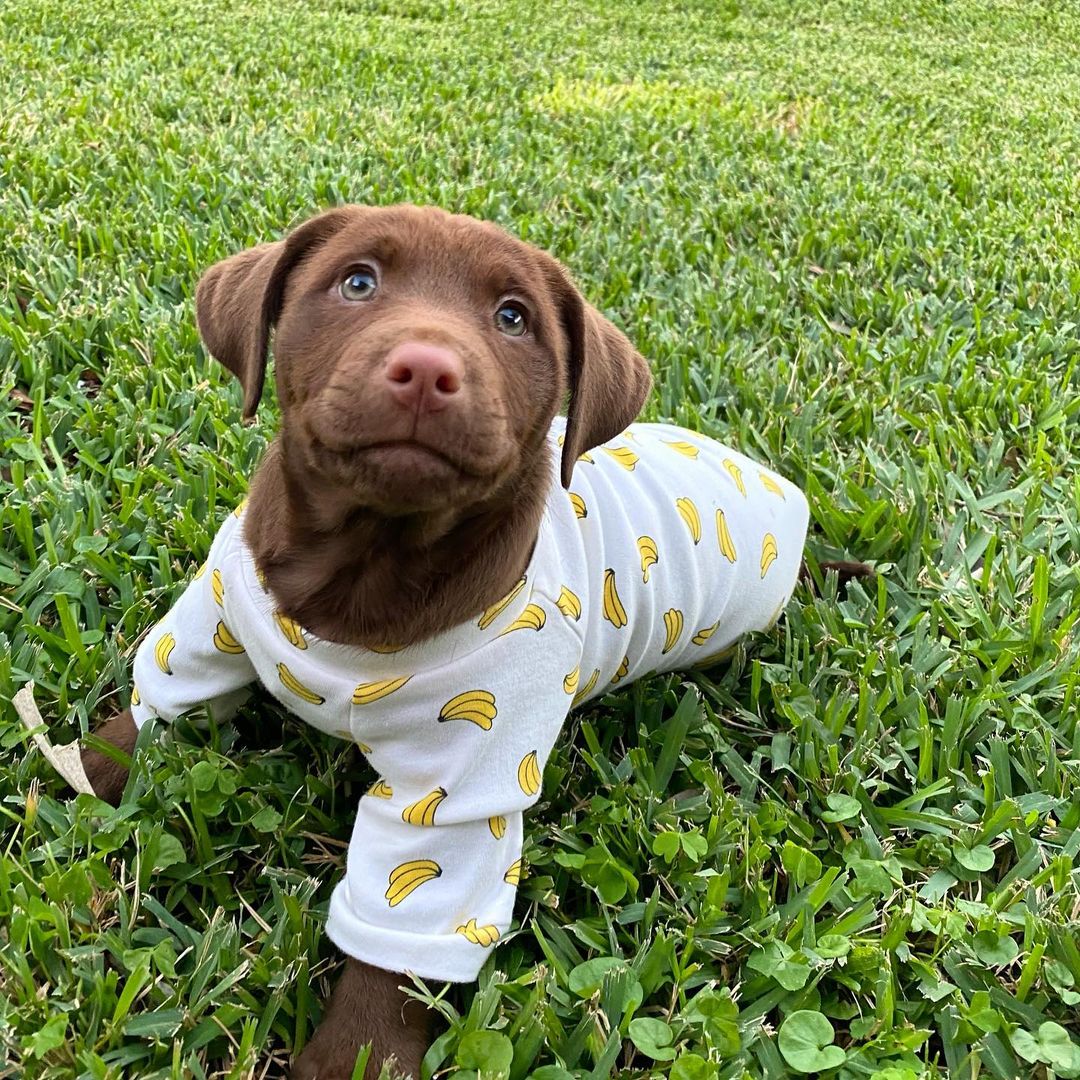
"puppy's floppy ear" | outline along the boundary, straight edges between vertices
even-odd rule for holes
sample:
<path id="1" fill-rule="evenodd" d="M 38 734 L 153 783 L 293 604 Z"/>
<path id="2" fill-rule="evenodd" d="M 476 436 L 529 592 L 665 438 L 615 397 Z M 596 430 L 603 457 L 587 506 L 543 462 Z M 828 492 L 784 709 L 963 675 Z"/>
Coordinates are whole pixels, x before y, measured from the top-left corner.
<path id="1" fill-rule="evenodd" d="M 568 373 L 570 398 L 561 461 L 561 478 L 564 488 L 569 487 L 574 466 L 581 454 L 619 434 L 639 413 L 651 389 L 652 377 L 647 363 L 622 332 L 586 302 L 566 275 L 560 272 L 559 297 L 563 322 L 569 344 Z"/>
<path id="2" fill-rule="evenodd" d="M 239 378 L 243 391 L 243 417 L 248 420 L 255 414 L 263 389 L 271 328 L 279 317 L 289 273 L 300 261 L 350 221 L 359 207 L 342 207 L 321 214 L 295 229 L 286 240 L 259 245 L 230 257 L 212 266 L 201 278 L 196 289 L 196 314 L 198 327 L 208 352 Z"/>

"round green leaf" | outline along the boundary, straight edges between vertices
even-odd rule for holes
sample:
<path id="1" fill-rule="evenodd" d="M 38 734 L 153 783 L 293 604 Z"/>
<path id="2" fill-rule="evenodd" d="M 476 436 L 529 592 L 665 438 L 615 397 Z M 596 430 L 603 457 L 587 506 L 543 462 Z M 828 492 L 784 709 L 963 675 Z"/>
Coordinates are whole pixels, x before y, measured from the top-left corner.
<path id="1" fill-rule="evenodd" d="M 639 1018 L 632 1021 L 628 1028 L 628 1034 L 637 1049 L 656 1060 L 670 1060 L 675 1057 L 675 1052 L 670 1046 L 674 1037 L 671 1027 L 664 1021 L 653 1018 Z"/>
<path id="2" fill-rule="evenodd" d="M 718 1071 L 717 1067 L 698 1055 L 691 1053 L 684 1053 L 673 1064 L 669 1074 L 670 1080 L 709 1080 L 716 1075 Z"/>
<path id="3" fill-rule="evenodd" d="M 838 1067 L 847 1059 L 843 1049 L 832 1045 L 835 1031 L 828 1019 L 820 1011 L 800 1010 L 789 1015 L 781 1026 L 778 1037 L 778 1044 L 780 1051 L 788 1065 L 799 1072 L 810 1074 Z"/>
<path id="4" fill-rule="evenodd" d="M 823 958 L 830 959 L 846 956 L 851 951 L 851 943 L 848 938 L 838 934 L 827 934 L 818 939 L 813 951 Z"/>
<path id="5" fill-rule="evenodd" d="M 652 839 L 652 849 L 655 854 L 661 856 L 670 864 L 674 861 L 680 849 L 680 839 L 679 832 L 668 831 L 660 833 Z"/>
<path id="6" fill-rule="evenodd" d="M 1003 965 L 1012 961 L 1018 954 L 1019 948 L 1015 941 L 1007 935 L 999 935 L 993 930 L 981 930 L 974 935 L 972 946 L 977 957 L 983 962 L 991 966 Z"/>
<path id="7" fill-rule="evenodd" d="M 250 823 L 253 828 L 260 832 L 272 832 L 277 829 L 282 820 L 282 815 L 272 807 L 266 806 L 253 815 Z"/>
<path id="8" fill-rule="evenodd" d="M 1041 1024 L 1038 1030 L 1038 1038 L 1042 1053 L 1042 1059 L 1061 1075 L 1075 1076 L 1080 1069 L 1080 1047 L 1073 1043 L 1066 1029 L 1055 1021 L 1046 1021 Z"/>
<path id="9" fill-rule="evenodd" d="M 186 858 L 186 853 L 180 841 L 173 835 L 163 832 L 157 839 L 153 866 L 153 870 L 161 870 L 178 863 L 183 863 Z"/>
<path id="10" fill-rule="evenodd" d="M 200 761 L 191 768 L 189 775 L 194 789 L 199 792 L 208 791 L 213 789 L 217 780 L 219 771 L 215 764 L 209 761 Z"/>
<path id="11" fill-rule="evenodd" d="M 1017 1029 L 1010 1035 L 1010 1040 L 1013 1050 L 1022 1058 L 1031 1063 L 1039 1062 L 1041 1055 L 1041 1050 L 1038 1040 L 1024 1029 Z"/>
<path id="12" fill-rule="evenodd" d="M 766 943 L 761 950 L 754 953 L 747 962 L 747 966 L 773 978 L 787 991 L 801 990 L 811 976 L 808 961 L 804 956 L 797 954 L 784 942 L 777 940 Z"/>
<path id="13" fill-rule="evenodd" d="M 455 1058 L 456 1065 L 462 1069 L 471 1069 L 487 1074 L 508 1074 L 513 1057 L 513 1045 L 508 1037 L 500 1033 L 488 1031 L 475 1031 L 468 1034 L 461 1040 Z"/>
<path id="14" fill-rule="evenodd" d="M 993 851 L 986 845 L 982 844 L 969 848 L 958 845 L 953 849 L 954 856 L 959 864 L 970 871 L 977 872 L 986 872 L 994 866 L 995 858 Z"/>
<path id="15" fill-rule="evenodd" d="M 851 796 L 838 793 L 834 793 L 827 796 L 826 801 L 830 809 L 820 815 L 822 821 L 833 823 L 851 820 L 861 815 L 861 805 L 857 799 Z"/>
<path id="16" fill-rule="evenodd" d="M 529 1080 L 574 1080 L 573 1074 L 561 1067 L 556 1065 L 546 1065 L 535 1070 L 529 1075 Z"/>
<path id="17" fill-rule="evenodd" d="M 1065 964 L 1055 959 L 1050 959 L 1044 963 L 1044 972 L 1047 979 L 1054 988 L 1059 991 L 1066 988 L 1070 988 L 1076 983 L 1073 974 Z"/>

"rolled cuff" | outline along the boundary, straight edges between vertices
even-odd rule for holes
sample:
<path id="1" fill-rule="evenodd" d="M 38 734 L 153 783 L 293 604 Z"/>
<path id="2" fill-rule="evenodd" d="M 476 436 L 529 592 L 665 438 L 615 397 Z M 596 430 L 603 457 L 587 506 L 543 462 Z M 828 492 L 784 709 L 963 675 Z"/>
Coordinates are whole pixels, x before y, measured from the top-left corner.
<path id="1" fill-rule="evenodd" d="M 483 946 L 470 941 L 462 934 L 425 934 L 398 930 L 368 923 L 357 916 L 346 876 L 336 887 L 331 897 L 326 930 L 333 943 L 349 956 L 388 971 L 412 974 L 431 981 L 470 982 L 476 979 L 482 966 L 494 945 Z M 500 934 L 507 928 L 499 927 Z"/>

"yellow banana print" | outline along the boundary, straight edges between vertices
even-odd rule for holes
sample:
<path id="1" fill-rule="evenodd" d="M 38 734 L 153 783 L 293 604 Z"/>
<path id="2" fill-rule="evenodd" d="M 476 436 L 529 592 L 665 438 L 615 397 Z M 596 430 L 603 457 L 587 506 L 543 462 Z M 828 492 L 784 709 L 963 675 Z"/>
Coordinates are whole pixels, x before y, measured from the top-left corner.
<path id="1" fill-rule="evenodd" d="M 585 463 L 594 464 L 594 458 L 587 452 L 580 454 L 577 460 Z"/>
<path id="2" fill-rule="evenodd" d="M 541 784 L 541 775 L 538 763 L 536 751 L 532 751 L 524 756 L 519 765 L 517 775 L 519 786 L 526 795 L 531 797 L 539 792 Z"/>
<path id="3" fill-rule="evenodd" d="M 485 731 L 490 730 L 497 713 L 495 696 L 488 691 L 479 689 L 464 692 L 449 700 L 441 709 L 438 718 L 440 722 L 463 720 L 473 723 Z"/>
<path id="4" fill-rule="evenodd" d="M 602 447 L 603 451 L 615 460 L 624 468 L 630 471 L 634 470 L 639 459 L 637 455 L 629 448 L 621 447 L 616 448 Z"/>
<path id="5" fill-rule="evenodd" d="M 684 617 L 682 611 L 672 608 L 663 615 L 666 632 L 665 644 L 661 654 L 667 654 L 676 645 L 684 627 Z"/>
<path id="6" fill-rule="evenodd" d="M 224 591 L 223 579 L 220 570 L 215 568 L 212 572 L 211 578 L 212 588 L 212 593 L 215 601 L 220 607 L 223 603 Z"/>
<path id="7" fill-rule="evenodd" d="M 717 509 L 716 514 L 716 528 L 719 548 L 723 556 L 732 564 L 736 563 L 737 556 L 724 511 Z"/>
<path id="8" fill-rule="evenodd" d="M 546 615 L 542 607 L 534 603 L 529 603 L 518 618 L 501 632 L 499 636 L 504 635 L 516 630 L 523 629 L 538 631 L 543 627 L 546 621 Z"/>
<path id="9" fill-rule="evenodd" d="M 218 620 L 213 638 L 213 644 L 218 651 L 227 654 L 241 654 L 245 652 L 244 648 L 235 638 L 225 623 Z"/>
<path id="10" fill-rule="evenodd" d="M 421 859 L 408 861 L 396 866 L 389 876 L 387 889 L 385 895 L 390 907 L 395 907 L 416 889 L 425 883 L 441 876 L 441 866 L 432 860 Z"/>
<path id="11" fill-rule="evenodd" d="M 579 681 L 580 669 L 577 665 L 573 670 L 564 677 L 563 686 L 565 692 L 571 695 L 575 694 Z"/>
<path id="12" fill-rule="evenodd" d="M 397 653 L 406 647 L 402 645 L 367 645 L 369 651 L 379 654 L 390 654 Z"/>
<path id="13" fill-rule="evenodd" d="M 698 510 L 694 502 L 689 497 L 676 498 L 676 507 L 681 517 L 689 530 L 695 545 L 699 543 L 701 538 L 701 522 Z"/>
<path id="14" fill-rule="evenodd" d="M 447 797 L 445 788 L 439 787 L 420 799 L 406 807 L 402 812 L 401 817 L 405 823 L 416 826 L 433 826 L 435 822 L 436 812 L 439 806 Z"/>
<path id="15" fill-rule="evenodd" d="M 364 742 L 357 741 L 357 745 L 360 750 L 366 755 L 372 754 L 372 747 Z M 348 736 L 351 737 L 351 732 Z"/>
<path id="16" fill-rule="evenodd" d="M 352 695 L 352 703 L 359 706 L 371 704 L 386 697 L 400 689 L 408 683 L 411 676 L 396 678 L 358 684 Z"/>
<path id="17" fill-rule="evenodd" d="M 383 799 L 390 799 L 393 795 L 393 789 L 384 780 L 380 779 L 371 786 L 367 793 L 370 796 Z"/>
<path id="18" fill-rule="evenodd" d="M 590 677 L 574 696 L 572 706 L 578 705 L 590 695 L 596 684 L 600 673 L 598 669 L 595 669 Z"/>
<path id="19" fill-rule="evenodd" d="M 585 519 L 588 515 L 587 507 L 583 498 L 575 493 L 570 492 L 569 497 L 574 510 L 575 514 L 578 519 Z"/>
<path id="20" fill-rule="evenodd" d="M 665 440 L 666 445 L 684 456 L 694 459 L 698 457 L 699 453 L 699 448 L 690 443 L 683 441 L 671 441 Z"/>
<path id="21" fill-rule="evenodd" d="M 519 884 L 522 876 L 522 859 L 518 858 L 508 869 L 504 875 L 504 881 L 509 884 L 516 886 Z"/>
<path id="22" fill-rule="evenodd" d="M 777 481 L 770 475 L 764 472 L 760 472 L 759 475 L 762 485 L 766 490 L 786 501 L 786 496 L 783 490 Z"/>
<path id="23" fill-rule="evenodd" d="M 616 586 L 614 569 L 609 568 L 605 571 L 603 591 L 603 614 L 605 619 L 618 629 L 627 626 L 627 617 L 625 609 L 619 597 Z"/>
<path id="24" fill-rule="evenodd" d="M 760 568 L 761 578 L 765 577 L 769 569 L 778 556 L 778 552 L 776 539 L 772 533 L 766 533 L 763 538 L 760 562 Z"/>
<path id="25" fill-rule="evenodd" d="M 610 681 L 611 686 L 617 683 L 627 676 L 629 668 L 628 657 L 625 654 L 618 668 Z"/>
<path id="26" fill-rule="evenodd" d="M 691 639 L 693 644 L 698 645 L 704 645 L 713 635 L 719 626 L 719 619 L 715 623 L 696 632 Z"/>
<path id="27" fill-rule="evenodd" d="M 320 705 L 325 702 L 325 698 L 313 691 L 298 680 L 284 663 L 277 663 L 277 669 L 278 677 L 283 686 L 300 699 L 311 704 Z"/>
<path id="28" fill-rule="evenodd" d="M 638 538 L 637 543 L 640 559 L 643 583 L 648 583 L 651 567 L 658 563 L 658 550 L 656 542 L 651 536 L 643 535 Z"/>
<path id="29" fill-rule="evenodd" d="M 169 662 L 170 657 L 176 645 L 175 636 L 169 631 L 157 640 L 154 650 L 154 656 L 157 666 L 165 675 L 173 675 Z"/>
<path id="30" fill-rule="evenodd" d="M 493 925 L 477 926 L 476 919 L 472 918 L 465 924 L 457 927 L 456 932 L 466 937 L 471 942 L 486 947 L 493 945 L 499 938 L 499 930 Z"/>
<path id="31" fill-rule="evenodd" d="M 244 498 L 233 511 L 233 515 L 238 518 L 241 516 L 247 504 L 248 499 Z"/>
<path id="32" fill-rule="evenodd" d="M 307 643 L 304 637 L 302 627 L 294 620 L 280 612 L 275 612 L 273 617 L 275 622 L 288 642 L 295 647 L 302 650 L 307 649 Z"/>
<path id="33" fill-rule="evenodd" d="M 130 703 L 133 706 L 139 706 L 141 699 L 137 686 L 133 685 L 131 694 Z"/>
<path id="34" fill-rule="evenodd" d="M 560 592 L 556 605 L 563 614 L 576 621 L 580 619 L 581 613 L 581 605 L 579 597 L 567 587 L 563 586 Z"/>
<path id="35" fill-rule="evenodd" d="M 723 467 L 728 471 L 735 483 L 741 495 L 746 496 L 746 490 L 742 476 L 742 469 L 732 460 L 726 457 L 722 462 Z"/>
<path id="36" fill-rule="evenodd" d="M 559 435 L 557 438 L 557 445 L 561 448 L 564 444 L 565 439 L 564 435 Z"/>
<path id="37" fill-rule="evenodd" d="M 493 837 L 497 840 L 501 839 L 505 835 L 506 827 L 506 818 L 500 815 L 494 816 L 488 818 L 488 827 Z"/>
<path id="38" fill-rule="evenodd" d="M 478 621 L 478 627 L 483 630 L 487 628 L 517 596 L 527 583 L 524 575 L 504 597 L 486 610 Z"/>
<path id="39" fill-rule="evenodd" d="M 256 567 L 255 574 L 257 580 L 264 593 L 268 588 L 267 581 L 265 572 L 260 568 Z"/>
<path id="40" fill-rule="evenodd" d="M 204 574 L 208 566 L 208 562 L 203 562 L 193 576 L 193 580 L 197 580 L 201 578 Z"/>

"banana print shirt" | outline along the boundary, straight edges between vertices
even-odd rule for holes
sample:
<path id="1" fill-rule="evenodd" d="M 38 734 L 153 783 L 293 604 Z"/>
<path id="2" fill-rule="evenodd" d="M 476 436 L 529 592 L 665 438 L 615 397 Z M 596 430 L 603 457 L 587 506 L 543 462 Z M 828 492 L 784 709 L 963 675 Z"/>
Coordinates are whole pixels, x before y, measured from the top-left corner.
<path id="1" fill-rule="evenodd" d="M 695 433 L 667 425 L 639 424 L 578 460 L 569 493 L 558 482 L 558 448 L 566 422 L 559 417 L 552 426 L 552 488 L 530 564 L 512 591 L 478 618 L 417 645 L 382 653 L 323 641 L 277 612 L 242 538 L 242 507 L 216 535 L 207 563 L 139 649 L 135 660 L 132 711 L 138 725 L 155 716 L 166 722 L 203 703 L 222 719 L 239 705 L 248 684 L 258 680 L 290 710 L 322 731 L 355 741 L 381 777 L 360 800 L 343 879 L 332 894 L 327 932 L 346 954 L 382 967 L 435 980 L 472 981 L 496 940 L 508 930 L 521 869 L 522 813 L 539 798 L 542 770 L 569 709 L 649 672 L 688 668 L 714 658 L 747 631 L 769 628 L 777 619 L 796 582 L 809 515 L 801 491 L 737 452 Z"/>

